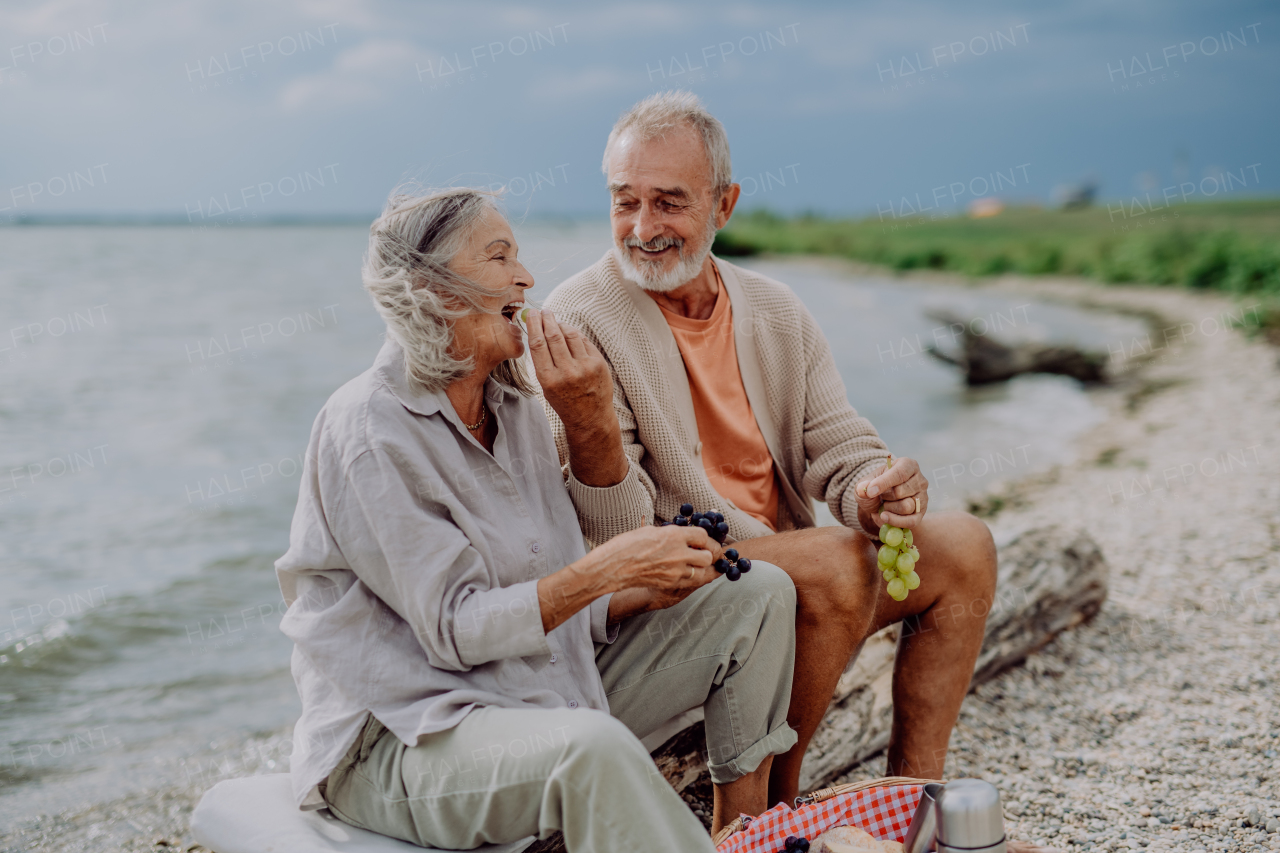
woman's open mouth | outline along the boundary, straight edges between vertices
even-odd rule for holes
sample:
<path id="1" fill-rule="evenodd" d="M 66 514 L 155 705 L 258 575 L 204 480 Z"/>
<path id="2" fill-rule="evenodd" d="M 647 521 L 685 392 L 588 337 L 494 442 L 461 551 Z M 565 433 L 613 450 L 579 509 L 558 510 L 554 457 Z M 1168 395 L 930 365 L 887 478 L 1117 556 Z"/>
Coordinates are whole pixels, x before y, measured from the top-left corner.
<path id="1" fill-rule="evenodd" d="M 501 310 L 502 315 L 514 326 L 523 331 L 523 325 L 517 317 L 517 315 L 527 304 L 523 301 L 514 301 L 504 306 Z"/>

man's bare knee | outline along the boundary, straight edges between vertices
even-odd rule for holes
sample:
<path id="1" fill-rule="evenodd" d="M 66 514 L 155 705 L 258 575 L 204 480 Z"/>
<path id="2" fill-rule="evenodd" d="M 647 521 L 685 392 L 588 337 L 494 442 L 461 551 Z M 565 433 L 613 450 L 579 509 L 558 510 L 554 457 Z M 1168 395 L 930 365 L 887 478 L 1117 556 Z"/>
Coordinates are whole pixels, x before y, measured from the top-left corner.
<path id="1" fill-rule="evenodd" d="M 808 584 L 808 608 L 825 619 L 838 620 L 839 624 L 863 623 L 875 609 L 878 574 L 874 571 L 875 553 L 867 539 L 850 529 L 825 527 L 821 543 L 824 559 L 818 562 L 822 568 L 821 574 Z"/>
<path id="2" fill-rule="evenodd" d="M 966 573 L 973 588 L 985 592 L 989 601 L 995 590 L 997 577 L 997 551 L 990 528 L 981 520 L 965 512 L 960 519 L 965 532 L 963 539 L 968 545 L 965 557 Z"/>
<path id="3" fill-rule="evenodd" d="M 997 560 L 995 544 L 989 527 L 981 520 L 967 513 L 956 513 L 947 518 L 944 539 L 949 567 L 947 574 L 948 585 L 953 592 L 953 598 L 959 597 L 972 602 L 979 609 L 985 610 L 994 598 L 997 578 Z M 961 606 L 953 602 L 953 606 Z"/>
<path id="4" fill-rule="evenodd" d="M 819 622 L 827 626 L 842 624 L 862 626 L 875 609 L 879 573 L 875 571 L 875 552 L 866 538 L 851 530 L 841 527 L 823 527 L 782 533 L 737 544 L 740 552 L 754 560 L 771 562 L 784 570 L 794 582 L 797 605 L 797 622 L 807 624 Z"/>

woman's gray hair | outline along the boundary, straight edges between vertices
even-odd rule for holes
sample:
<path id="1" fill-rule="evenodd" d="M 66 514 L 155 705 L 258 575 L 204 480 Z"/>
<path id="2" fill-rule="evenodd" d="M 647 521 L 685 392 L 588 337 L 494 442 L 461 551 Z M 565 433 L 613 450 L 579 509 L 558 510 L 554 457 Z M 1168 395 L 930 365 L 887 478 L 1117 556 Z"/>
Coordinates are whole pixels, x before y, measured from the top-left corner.
<path id="1" fill-rule="evenodd" d="M 482 302 L 493 293 L 449 267 L 486 211 L 499 209 L 494 193 L 464 187 L 416 192 L 393 191 L 380 217 L 371 225 L 369 246 L 362 268 L 362 280 L 387 328 L 388 333 L 404 350 L 408 382 L 428 391 L 438 391 L 474 370 L 473 358 L 458 359 L 451 352 L 454 320 L 478 311 L 496 313 Z M 506 360 L 493 371 L 491 377 L 529 396 L 534 388 L 520 360 Z"/>
<path id="2" fill-rule="evenodd" d="M 608 177 L 610 152 L 617 139 L 628 130 L 635 133 L 641 141 L 662 137 L 675 130 L 688 126 L 700 134 L 712 171 L 711 178 L 713 189 L 717 194 L 723 193 L 732 184 L 732 172 L 729 146 L 723 125 L 705 109 L 697 96 L 693 92 L 676 90 L 655 94 L 637 103 L 621 116 L 615 124 L 608 138 L 602 162 L 602 171 Z"/>

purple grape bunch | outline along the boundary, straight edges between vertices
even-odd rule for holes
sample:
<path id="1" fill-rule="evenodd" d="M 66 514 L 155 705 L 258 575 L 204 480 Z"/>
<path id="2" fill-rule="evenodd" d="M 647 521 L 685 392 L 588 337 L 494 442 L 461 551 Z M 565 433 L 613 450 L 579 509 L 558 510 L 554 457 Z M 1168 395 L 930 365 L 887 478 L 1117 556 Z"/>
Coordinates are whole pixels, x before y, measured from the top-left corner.
<path id="1" fill-rule="evenodd" d="M 680 507 L 679 514 L 669 522 L 663 522 L 661 526 L 697 526 L 703 528 L 712 539 L 723 545 L 728 533 L 728 526 L 722 513 L 712 511 L 704 513 L 694 511 L 692 504 L 686 502 Z M 731 548 L 724 551 L 722 557 L 715 562 L 714 567 L 717 571 L 725 575 L 729 581 L 736 581 L 751 569 L 751 561 L 739 555 L 736 549 Z"/>
<path id="2" fill-rule="evenodd" d="M 787 836 L 784 842 L 783 853 L 809 853 L 811 846 L 809 840 L 801 836 Z"/>

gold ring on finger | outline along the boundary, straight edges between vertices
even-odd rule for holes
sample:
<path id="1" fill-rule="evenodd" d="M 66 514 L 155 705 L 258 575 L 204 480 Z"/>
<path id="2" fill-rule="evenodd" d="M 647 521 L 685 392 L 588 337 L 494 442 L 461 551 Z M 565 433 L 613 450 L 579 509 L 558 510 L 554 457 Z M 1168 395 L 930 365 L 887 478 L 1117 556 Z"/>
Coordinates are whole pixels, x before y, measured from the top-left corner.
<path id="1" fill-rule="evenodd" d="M 696 568 L 691 566 L 690 570 L 690 574 L 688 578 L 685 580 L 691 580 L 693 579 L 695 574 Z"/>
<path id="2" fill-rule="evenodd" d="M 922 502 L 917 498 L 913 497 L 913 515 L 919 513 L 922 507 Z"/>

